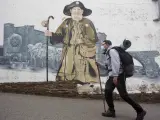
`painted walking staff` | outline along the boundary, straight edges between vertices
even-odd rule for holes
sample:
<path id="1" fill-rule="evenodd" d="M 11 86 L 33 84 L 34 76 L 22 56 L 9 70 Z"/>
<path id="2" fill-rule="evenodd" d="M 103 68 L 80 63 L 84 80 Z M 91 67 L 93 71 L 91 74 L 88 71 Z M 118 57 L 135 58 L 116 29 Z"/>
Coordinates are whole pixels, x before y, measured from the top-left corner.
<path id="1" fill-rule="evenodd" d="M 55 33 L 52 33 L 48 31 L 45 32 L 46 36 L 51 36 L 51 44 L 63 43 L 63 48 L 61 62 L 58 72 L 57 71 L 56 81 L 61 81 L 70 80 L 82 82 L 84 83 L 97 82 L 99 81 L 99 74 L 98 69 L 96 63 L 96 43 L 98 40 L 95 28 L 91 20 L 83 17 L 89 16 L 92 12 L 91 10 L 86 8 L 80 1 L 75 1 L 70 4 L 65 6 L 63 12 L 66 15 L 71 17 L 66 19 L 65 19 L 61 25 L 60 25 Z"/>
<path id="2" fill-rule="evenodd" d="M 160 21 L 160 0 L 153 0 L 151 1 L 158 2 L 158 9 L 159 15 L 156 19 L 152 20 L 156 22 Z"/>

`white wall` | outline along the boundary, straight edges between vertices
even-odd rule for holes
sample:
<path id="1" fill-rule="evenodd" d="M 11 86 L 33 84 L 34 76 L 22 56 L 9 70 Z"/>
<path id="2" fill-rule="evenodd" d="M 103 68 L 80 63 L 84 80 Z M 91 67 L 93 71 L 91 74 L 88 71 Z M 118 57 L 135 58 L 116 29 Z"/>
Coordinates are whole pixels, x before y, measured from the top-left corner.
<path id="1" fill-rule="evenodd" d="M 108 39 L 112 40 L 114 44 L 120 44 L 123 39 L 126 38 L 130 39 L 134 43 L 130 49 L 131 50 L 154 50 L 158 48 L 160 44 L 156 44 L 160 38 L 160 22 L 158 23 L 153 22 L 153 19 L 158 16 L 158 10 L 156 2 L 152 2 L 152 0 L 81 0 L 88 8 L 92 9 L 93 13 L 89 18 L 93 21 L 96 27 L 100 32 L 104 32 L 108 35 Z M 0 24 L 0 44 L 3 44 L 3 24 L 7 22 L 15 23 L 15 26 L 19 26 L 28 24 L 29 25 L 35 25 L 35 29 L 46 30 L 40 24 L 42 20 L 47 19 L 48 15 L 52 15 L 55 17 L 55 21 L 51 21 L 51 30 L 54 31 L 62 21 L 62 17 L 67 17 L 63 13 L 63 9 L 65 5 L 69 3 L 74 0 L 24 0 L 26 1 L 18 0 L 0 0 L 1 4 L 0 5 L 0 17 L 1 15 Z"/>
<path id="2" fill-rule="evenodd" d="M 122 40 L 125 38 L 132 40 L 132 45 L 129 50 L 137 51 L 146 50 L 160 50 L 160 22 L 156 23 L 152 21 L 158 16 L 158 6 L 156 2 L 152 2 L 152 0 L 81 0 L 87 8 L 92 9 L 93 13 L 89 18 L 93 21 L 96 28 L 97 28 L 97 32 L 105 32 L 107 35 L 107 39 L 112 40 L 113 44 L 117 45 L 121 44 Z M 50 29 L 54 32 L 62 21 L 63 18 L 66 17 L 63 13 L 63 9 L 65 5 L 70 3 L 74 0 L 0 0 L 0 45 L 4 44 L 3 43 L 3 23 L 13 23 L 17 26 L 30 25 L 35 25 L 36 29 L 44 31 L 46 29 L 41 26 L 41 21 L 45 19 L 50 15 L 52 15 L 56 18 L 50 22 Z M 3 78 L 8 78 L 4 76 L 13 73 L 10 71 L 6 72 L 4 70 Z M 45 76 L 45 71 L 43 75 L 42 80 L 44 80 Z M 17 71 L 16 76 L 22 73 Z M 38 79 L 41 80 L 38 76 Z M 6 80 L 4 79 L 3 83 Z"/>

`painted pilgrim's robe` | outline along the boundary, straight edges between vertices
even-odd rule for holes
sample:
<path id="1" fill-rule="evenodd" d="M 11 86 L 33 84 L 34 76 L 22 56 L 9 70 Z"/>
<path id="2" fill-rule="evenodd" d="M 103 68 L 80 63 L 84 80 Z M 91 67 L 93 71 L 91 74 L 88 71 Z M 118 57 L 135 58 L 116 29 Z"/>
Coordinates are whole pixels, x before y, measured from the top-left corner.
<path id="1" fill-rule="evenodd" d="M 97 36 L 94 25 L 93 24 L 89 19 L 85 18 L 78 22 L 73 20 L 72 18 L 67 18 L 67 19 L 63 21 L 63 22 L 58 28 L 56 32 L 57 33 L 53 33 L 51 41 L 51 44 L 54 44 L 62 42 L 63 44 L 63 48 L 62 52 L 61 63 L 59 69 L 57 73 L 56 80 L 78 80 L 84 82 L 98 82 L 99 78 L 99 74 L 95 58 L 96 58 L 96 43 L 98 39 Z"/>

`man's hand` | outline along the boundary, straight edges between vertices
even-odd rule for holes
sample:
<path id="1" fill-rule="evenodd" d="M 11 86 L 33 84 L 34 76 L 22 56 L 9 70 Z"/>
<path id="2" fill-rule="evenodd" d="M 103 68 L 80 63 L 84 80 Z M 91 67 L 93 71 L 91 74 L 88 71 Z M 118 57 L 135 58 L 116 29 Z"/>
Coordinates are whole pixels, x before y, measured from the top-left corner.
<path id="1" fill-rule="evenodd" d="M 113 77 L 113 82 L 116 86 L 118 82 L 118 77 Z"/>

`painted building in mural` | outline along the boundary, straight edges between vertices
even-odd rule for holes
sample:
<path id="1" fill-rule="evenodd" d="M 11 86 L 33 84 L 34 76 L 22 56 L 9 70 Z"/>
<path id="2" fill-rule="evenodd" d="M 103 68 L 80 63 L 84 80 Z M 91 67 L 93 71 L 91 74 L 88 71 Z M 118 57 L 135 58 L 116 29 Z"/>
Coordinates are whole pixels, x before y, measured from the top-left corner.
<path id="1" fill-rule="evenodd" d="M 4 46 L 3 44 L 4 50 L 4 56 L 12 56 L 12 57 L 17 59 L 17 61 L 27 61 L 28 57 L 28 45 L 31 44 L 35 44 L 39 42 L 45 42 L 44 35 L 43 37 L 43 32 L 36 30 L 34 30 L 34 26 L 27 26 L 18 27 L 14 27 L 14 24 L 10 23 L 6 23 L 4 26 Z"/>
<path id="2" fill-rule="evenodd" d="M 21 27 L 15 27 L 14 24 L 10 23 L 6 23 L 5 25 L 4 23 L 4 44 L 1 48 L 3 53 L 2 55 L 10 60 L 10 62 L 30 62 L 32 65 L 32 57 L 34 59 L 35 56 L 35 61 L 39 61 L 34 63 L 35 67 L 45 67 L 45 64 L 44 65 L 44 66 L 41 66 L 40 62 L 44 61 L 45 62 L 45 53 L 46 45 L 45 47 L 46 41 L 46 37 L 44 36 L 44 32 L 40 31 L 34 29 L 34 26 L 30 26 L 26 25 Z M 62 43 L 53 45 L 53 46 L 49 43 L 49 52 L 53 52 L 54 54 L 54 56 L 52 56 L 52 62 L 56 65 L 53 65 L 58 67 L 60 65 L 56 63 L 59 61 L 61 54 L 63 45 Z M 98 41 L 96 47 L 97 45 L 97 60 L 100 60 L 101 58 L 101 41 Z M 103 32 L 102 36 L 101 33 L 97 33 L 99 37 L 99 39 L 103 40 L 106 39 L 106 36 Z M 49 57 L 51 54 L 53 53 L 49 53 Z M 43 51 L 39 50 L 42 49 L 43 49 Z M 37 60 L 40 59 L 41 59 L 40 61 Z M 53 62 L 57 60 L 57 62 Z M 36 65 L 35 65 L 36 63 L 38 64 Z M 57 53 L 57 57 L 56 55 Z M 51 58 L 50 56 L 49 58 Z M 53 60 L 54 59 L 56 60 Z"/>

